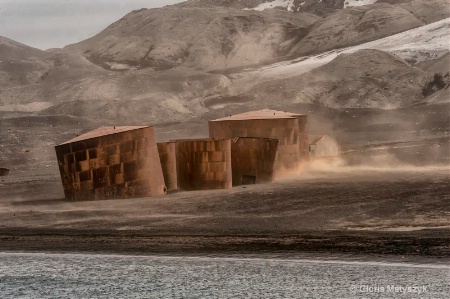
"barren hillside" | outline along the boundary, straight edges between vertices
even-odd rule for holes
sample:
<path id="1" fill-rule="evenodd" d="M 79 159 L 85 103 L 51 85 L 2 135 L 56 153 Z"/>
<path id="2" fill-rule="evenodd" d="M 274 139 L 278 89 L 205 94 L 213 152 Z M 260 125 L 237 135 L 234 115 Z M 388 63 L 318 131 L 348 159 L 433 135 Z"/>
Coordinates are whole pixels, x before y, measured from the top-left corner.
<path id="1" fill-rule="evenodd" d="M 445 75 L 449 74 L 450 70 L 450 52 L 449 52 L 438 58 L 428 60 L 418 64 L 417 66 L 424 70 L 429 72 L 432 73 L 440 73 L 445 76 Z"/>
<path id="2" fill-rule="evenodd" d="M 292 12 L 296 12 L 313 13 L 317 15 L 322 16 L 333 13 L 338 10 L 343 9 L 345 0 L 243 0 L 245 1 L 237 0 L 189 0 L 176 5 L 178 6 L 187 7 L 225 7 L 229 8 L 259 10 L 259 11 L 273 9 L 284 10 Z"/>
<path id="3" fill-rule="evenodd" d="M 41 59 L 48 57 L 48 54 L 44 51 L 34 48 L 28 46 L 12 40 L 8 38 L 4 37 L 0 37 L 0 53 L 2 61 L 7 59 L 12 60 L 20 60 L 29 59 L 33 57 Z"/>
<path id="4" fill-rule="evenodd" d="M 449 19 L 423 25 L 449 15 L 447 1 L 435 0 L 426 2 L 414 0 L 396 1 L 380 0 L 373 4 L 359 6 L 352 2 L 306 0 L 303 5 L 294 0 L 297 10 L 287 10 L 284 5 L 262 10 L 260 5 L 274 3 L 269 1 L 189 1 L 164 8 L 131 12 L 92 38 L 70 46 L 45 52 L 5 39 L 0 41 L 0 161 L 18 169 L 55 171 L 53 146 L 78 133 L 105 124 L 127 124 L 158 125 L 157 133 L 159 140 L 188 137 L 203 137 L 207 135 L 205 120 L 254 109 L 271 108 L 309 114 L 311 127 L 316 132 L 337 135 L 346 145 L 357 140 L 354 147 L 370 142 L 392 141 L 391 125 L 397 123 L 398 136 L 410 136 L 411 140 L 440 137 L 448 131 L 449 75 Z M 382 130 L 375 133 L 361 132 L 354 136 L 355 121 L 362 130 Z M 367 113 L 375 115 L 369 120 Z"/>
<path id="5" fill-rule="evenodd" d="M 380 3 L 343 9 L 328 17 L 324 21 L 316 23 L 313 29 L 291 49 L 289 55 L 294 56 L 301 56 L 324 52 L 333 49 L 351 46 L 374 40 L 424 25 L 450 16 L 450 6 L 447 0 L 434 0 L 425 4 L 421 1 L 416 1 L 395 5 Z"/>
<path id="6" fill-rule="evenodd" d="M 330 62 L 307 73 L 287 79 L 273 80 L 256 85 L 248 94 L 252 94 L 259 102 L 264 101 L 267 105 L 273 98 L 273 94 L 281 88 L 283 103 L 308 103 L 322 105 L 334 108 L 354 107 L 375 108 L 396 108 L 409 105 L 423 101 L 422 88 L 427 82 L 429 74 L 417 68 L 412 67 L 401 59 L 382 51 L 376 50 L 361 50 L 351 54 L 342 54 Z"/>
<path id="7" fill-rule="evenodd" d="M 33 111 L 38 107 L 41 109 L 48 107 L 48 104 L 42 103 L 27 103 L 27 99 L 34 99 L 38 90 L 32 86 L 40 83 L 45 77 L 48 70 L 52 67 L 52 63 L 47 59 L 51 56 L 45 52 L 19 43 L 4 37 L 0 37 L 0 111 L 9 111 L 13 112 L 18 110 Z M 20 93 L 20 100 L 14 96 Z"/>
<path id="8" fill-rule="evenodd" d="M 424 71 L 419 68 L 411 66 L 405 61 L 397 57 L 378 50 L 361 50 L 351 54 L 342 54 L 332 61 L 306 74 L 283 81 L 284 91 L 287 95 L 290 88 L 292 96 L 286 98 L 291 98 L 293 102 L 312 103 L 335 108 L 346 108 L 359 107 L 389 109 L 426 103 L 434 92 L 424 95 L 424 90 L 428 83 L 432 81 L 435 73 L 431 68 Z M 445 61 L 445 58 L 439 59 L 437 63 Z M 263 84 L 265 89 L 270 88 L 267 84 Z M 256 88 L 264 94 L 264 89 Z M 448 89 L 444 90 L 448 95 Z M 441 86 L 439 90 L 445 88 Z"/>
<path id="9" fill-rule="evenodd" d="M 370 107 L 386 109 L 419 104 L 445 102 L 449 102 L 449 89 L 441 84 L 431 86 L 430 92 L 422 92 L 432 82 L 436 73 L 443 73 L 445 83 L 450 79 L 445 76 L 450 66 L 446 61 L 449 49 L 449 18 L 434 23 L 381 39 L 359 45 L 272 64 L 263 67 L 249 68 L 240 73 L 229 73 L 234 83 L 219 95 L 204 101 L 208 103 L 214 103 L 211 108 L 225 107 L 229 105 L 267 105 L 274 98 L 279 99 L 276 104 L 311 103 L 337 108 L 365 108 Z M 356 58 L 351 54 L 364 49 L 374 49 L 383 50 L 384 55 L 380 55 L 380 51 L 366 51 L 367 55 Z"/>
<path id="10" fill-rule="evenodd" d="M 168 123 L 198 117 L 211 110 L 237 105 L 242 109 L 267 107 L 277 98 L 276 104 L 312 103 L 337 108 L 392 108 L 427 102 L 448 102 L 448 89 L 431 87 L 432 92 L 423 96 L 422 89 L 433 80 L 436 67 L 443 64 L 434 60 L 449 50 L 444 41 L 448 39 L 448 21 L 444 20 L 393 36 L 353 47 L 277 63 L 273 65 L 253 67 L 251 72 L 243 71 L 244 67 L 211 73 L 180 66 L 172 69 L 156 70 L 152 68 L 113 70 L 94 64 L 75 48 L 82 44 L 63 49 L 46 52 L 24 48 L 31 52 L 26 61 L 37 61 L 37 66 L 45 66 L 37 72 L 27 71 L 22 72 L 20 68 L 10 68 L 15 76 L 25 78 L 38 77 L 32 82 L 24 80 L 20 85 L 11 80 L 4 84 L 1 93 L 3 117 L 9 117 L 15 113 L 34 113 L 38 115 L 68 115 L 98 119 L 108 122 L 128 122 L 132 114 L 133 120 L 149 123 Z M 356 59 L 350 54 L 347 59 L 339 59 L 329 65 L 307 74 L 311 70 L 329 62 L 340 53 L 354 53 L 357 49 L 385 49 L 398 56 L 406 59 L 407 63 L 390 55 L 367 55 Z M 408 64 L 424 60 L 435 66 L 422 70 Z"/>
<path id="11" fill-rule="evenodd" d="M 2 87 L 11 86 L 26 85 L 32 83 L 37 83 L 42 75 L 49 69 L 50 65 L 46 60 L 49 56 L 46 52 L 24 45 L 4 37 L 0 37 L 0 83 Z"/>
<path id="12" fill-rule="evenodd" d="M 371 5 L 351 6 L 344 9 L 337 9 L 324 19 L 320 16 L 291 9 L 256 9 L 261 5 L 267 5 L 279 2 L 264 1 L 237 2 L 233 1 L 190 1 L 159 9 L 144 9 L 132 12 L 113 24 L 97 35 L 83 42 L 67 47 L 70 51 L 77 50 L 94 63 L 108 69 L 116 70 L 138 68 L 168 69 L 182 66 L 200 70 L 210 70 L 266 63 L 273 60 L 319 53 L 329 50 L 358 44 L 377 39 L 420 26 L 450 16 L 449 0 L 432 0 L 424 4 L 420 1 L 413 1 L 399 4 L 377 3 Z M 307 1 L 298 7 L 320 6 L 339 7 L 344 3 L 334 1 L 322 2 Z M 281 1 L 280 4 L 293 5 L 293 1 Z M 254 9 L 246 9 L 259 3 Z M 304 12 L 315 12 L 312 8 Z"/>
<path id="13" fill-rule="evenodd" d="M 288 52 L 292 44 L 306 35 L 309 29 L 320 17 L 308 14 L 293 14 L 281 11 L 244 11 L 219 7 L 207 8 L 194 8 L 167 7 L 159 9 L 141 10 L 132 12 L 97 35 L 78 44 L 69 46 L 67 50 L 80 50 L 91 61 L 108 69 L 133 68 L 142 68 L 167 69 L 182 66 L 200 70 L 210 70 L 258 63 L 277 58 Z"/>

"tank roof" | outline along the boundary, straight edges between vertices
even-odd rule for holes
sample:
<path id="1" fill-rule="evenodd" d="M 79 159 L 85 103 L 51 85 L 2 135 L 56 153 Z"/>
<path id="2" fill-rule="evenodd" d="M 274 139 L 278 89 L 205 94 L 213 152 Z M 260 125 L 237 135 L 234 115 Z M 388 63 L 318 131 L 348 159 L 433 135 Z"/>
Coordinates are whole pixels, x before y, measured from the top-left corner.
<path id="1" fill-rule="evenodd" d="M 310 144 L 313 145 L 315 144 L 325 137 L 327 135 L 310 135 Z"/>
<path id="2" fill-rule="evenodd" d="M 218 141 L 225 140 L 229 140 L 232 138 L 190 138 L 192 139 L 189 138 L 185 139 L 176 139 L 170 140 L 168 141 L 169 143 L 176 142 L 174 143 L 178 142 L 195 141 Z"/>
<path id="3" fill-rule="evenodd" d="M 247 139 L 262 140 L 279 141 L 279 139 L 275 138 L 261 137 L 257 137 L 246 136 L 242 137 L 236 137 L 230 138 L 234 141 L 232 142 L 236 142 L 240 139 Z"/>
<path id="4" fill-rule="evenodd" d="M 300 116 L 305 116 L 305 115 L 288 112 L 269 109 L 261 109 L 263 110 L 253 111 L 247 112 L 226 117 L 213 120 L 211 121 L 216 121 L 239 120 L 245 120 L 276 119 L 284 119 L 297 118 Z"/>
<path id="5" fill-rule="evenodd" d="M 332 137 L 326 134 L 321 134 L 323 135 L 309 135 L 309 140 L 310 140 L 309 144 L 311 145 L 315 145 L 316 144 L 320 141 L 325 138 L 334 142 L 337 144 L 338 142 Z"/>
<path id="6" fill-rule="evenodd" d="M 99 137 L 123 132 L 128 131 L 139 129 L 148 128 L 148 126 L 103 126 L 96 129 L 83 134 L 77 137 L 60 144 L 61 145 L 75 142 Z"/>

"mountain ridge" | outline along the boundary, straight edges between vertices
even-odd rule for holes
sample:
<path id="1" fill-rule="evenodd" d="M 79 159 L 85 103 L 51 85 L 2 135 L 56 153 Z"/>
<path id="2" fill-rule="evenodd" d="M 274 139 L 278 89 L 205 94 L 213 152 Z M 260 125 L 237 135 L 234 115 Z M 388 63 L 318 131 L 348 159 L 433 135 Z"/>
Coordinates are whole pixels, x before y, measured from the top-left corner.
<path id="1" fill-rule="evenodd" d="M 352 77 L 352 82 L 332 76 L 333 68 L 323 66 L 315 70 L 307 69 L 308 74 L 280 77 L 265 70 L 277 67 L 266 63 L 271 59 L 280 60 L 281 64 L 302 67 L 298 61 L 318 61 L 329 54 L 325 49 L 331 48 L 337 52 L 350 44 L 425 24 L 406 10 L 379 1 L 375 4 L 342 9 L 324 18 L 316 15 L 278 10 L 253 11 L 219 7 L 189 7 L 179 10 L 185 3 L 157 9 L 133 11 L 107 28 L 101 33 L 83 42 L 44 52 L 36 49 L 29 57 L 39 56 L 35 64 L 41 68 L 20 72 L 17 67 L 11 69 L 20 82 L 10 76 L 5 79 L 0 95 L 0 110 L 9 115 L 15 112 L 32 113 L 37 116 L 54 115 L 68 115 L 113 121 L 126 121 L 132 114 L 137 119 L 148 119 L 153 123 L 193 119 L 213 110 L 222 109 L 228 106 L 238 108 L 267 106 L 275 97 L 287 105 L 298 103 L 315 104 L 333 108 L 366 108 L 389 109 L 422 103 L 446 103 L 447 90 L 437 90 L 429 96 L 423 96 L 420 90 L 433 80 L 433 68 L 421 70 L 410 65 L 415 59 L 410 59 L 402 68 L 407 78 L 413 73 L 418 78 L 412 82 L 399 80 L 401 86 L 406 85 L 404 92 L 393 84 L 381 83 L 382 77 L 398 80 L 388 72 L 376 74 L 372 72 Z M 340 31 L 343 26 L 355 33 L 358 22 L 366 24 L 378 24 L 381 33 L 367 34 L 366 30 L 350 36 L 342 43 L 330 42 L 324 45 L 295 47 L 302 42 L 316 38 L 326 29 Z M 195 32 L 195 37 L 204 32 L 203 44 L 192 47 L 192 57 L 183 58 L 185 63 L 177 63 L 179 57 L 175 54 L 194 37 L 187 32 Z M 345 70 L 354 63 L 350 58 L 343 64 L 337 64 L 340 58 L 329 65 L 338 65 L 337 70 Z M 426 33 L 431 35 L 446 29 L 445 23 L 442 28 L 429 29 Z M 420 48 L 411 51 L 411 58 L 416 53 L 427 53 L 428 49 Z M 392 11 L 381 19 L 385 23 L 380 25 L 377 17 L 387 10 Z M 399 12 L 409 22 L 400 22 L 394 18 Z M 233 71 L 225 72 L 216 71 L 229 66 L 237 68 Z M 192 22 L 203 27 L 201 32 L 195 31 Z M 258 51 L 260 45 L 269 47 L 272 51 Z M 348 88 L 361 91 L 362 95 L 347 92 Z M 304 56 L 312 47 L 318 54 Z M 383 57 L 380 62 L 390 55 L 382 55 L 375 51 L 374 57 Z M 417 5 L 417 1 L 411 0 L 400 4 Z M 139 67 L 143 57 L 150 60 Z M 434 54 L 430 52 L 429 57 L 425 55 L 423 59 L 432 59 Z M 210 16 L 206 19 L 196 18 L 206 14 Z M 317 81 L 318 73 L 325 79 Z M 286 58 L 299 57 L 289 62 Z M 352 15 L 355 21 L 345 19 Z M 251 65 L 254 71 L 246 72 Z M 346 57 L 356 57 L 362 53 L 352 55 Z M 141 48 L 141 43 L 150 43 Z M 148 36 L 148 31 L 156 33 Z M 356 59 L 360 64 L 365 61 Z M 332 26 L 333 22 L 341 25 Z M 393 24 L 394 29 L 387 28 Z"/>
<path id="2" fill-rule="evenodd" d="M 180 8 L 181 4 L 153 10 L 142 10 L 131 12 L 97 35 L 85 41 L 59 49 L 44 51 L 25 47 L 5 39 L 0 45 L 0 53 L 12 53 L 0 56 L 0 161 L 7 161 L 13 171 L 56 171 L 53 146 L 84 131 L 103 125 L 154 125 L 158 141 L 180 138 L 199 138 L 207 136 L 206 120 L 253 110 L 268 108 L 310 115 L 309 122 L 314 133 L 335 135 L 348 149 L 374 142 L 382 142 L 448 136 L 450 95 L 449 80 L 448 45 L 450 18 L 423 26 L 435 18 L 442 19 L 450 14 L 440 5 L 449 1 L 434 0 L 432 4 L 410 0 L 393 5 L 386 0 L 369 5 L 335 9 L 332 1 L 322 0 L 328 11 L 314 14 L 277 8 L 262 11 L 237 9 L 218 6 Z M 445 156 L 445 148 L 433 147 L 433 154 Z M 310 1 L 312 11 L 320 8 Z M 431 148 L 426 140 L 424 149 Z M 314 44 L 322 36 L 323 42 Z M 401 4 L 412 8 L 404 9 Z"/>
<path id="3" fill-rule="evenodd" d="M 68 50 L 78 50 L 94 63 L 108 69 L 121 69 L 142 68 L 167 69 L 182 66 L 207 71 L 265 63 L 276 60 L 287 59 L 324 52 L 329 50 L 358 44 L 415 28 L 450 15 L 450 8 L 444 5 L 448 0 L 432 0 L 432 4 L 424 4 L 414 0 L 396 5 L 381 3 L 340 9 L 325 18 L 310 13 L 292 12 L 274 9 L 261 11 L 236 9 L 220 6 L 221 2 L 231 5 L 233 1 L 218 2 L 213 4 L 209 1 L 189 1 L 158 9 L 144 9 L 131 12 L 95 36 L 79 43 L 67 46 Z"/>

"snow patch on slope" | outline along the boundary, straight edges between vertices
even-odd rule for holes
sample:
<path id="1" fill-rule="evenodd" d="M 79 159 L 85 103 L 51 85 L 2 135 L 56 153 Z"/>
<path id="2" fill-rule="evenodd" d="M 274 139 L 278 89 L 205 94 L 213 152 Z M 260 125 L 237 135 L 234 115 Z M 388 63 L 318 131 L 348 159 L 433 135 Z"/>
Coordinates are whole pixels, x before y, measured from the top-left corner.
<path id="1" fill-rule="evenodd" d="M 418 62 L 432 58 L 437 58 L 450 51 L 450 18 L 443 20 L 400 33 L 384 38 L 359 45 L 346 48 L 338 49 L 315 55 L 302 57 L 293 60 L 280 62 L 254 70 L 257 75 L 270 78 L 277 77 L 288 77 L 300 75 L 331 61 L 342 53 L 353 53 L 362 49 L 375 49 L 389 52 L 403 59 L 412 59 Z"/>
<path id="2" fill-rule="evenodd" d="M 273 0 L 271 1 L 262 3 L 257 6 L 253 8 L 245 8 L 242 10 L 252 10 L 263 11 L 267 9 L 272 9 L 277 7 L 281 7 L 285 8 L 289 11 L 294 11 L 295 9 L 294 0 Z M 344 4 L 344 8 L 349 7 L 356 6 L 360 6 L 373 4 L 378 1 L 376 0 L 346 0 Z M 306 2 L 305 0 L 298 5 L 303 6 Z M 317 0 L 318 3 L 322 2 L 322 0 Z M 297 10 L 301 9 L 299 7 Z"/>
<path id="3" fill-rule="evenodd" d="M 129 65 L 120 63 L 112 62 L 106 62 L 106 65 L 112 70 L 135 70 L 138 68 Z"/>
<path id="4" fill-rule="evenodd" d="M 262 3 L 255 7 L 250 9 L 246 8 L 242 10 L 255 10 L 262 11 L 268 9 L 272 9 L 276 7 L 284 7 L 289 11 L 293 11 L 294 5 L 294 0 L 274 0 L 274 1 Z"/>
<path id="5" fill-rule="evenodd" d="M 376 0 L 346 0 L 344 4 L 344 8 L 355 6 L 360 6 L 373 4 L 378 1 Z"/>

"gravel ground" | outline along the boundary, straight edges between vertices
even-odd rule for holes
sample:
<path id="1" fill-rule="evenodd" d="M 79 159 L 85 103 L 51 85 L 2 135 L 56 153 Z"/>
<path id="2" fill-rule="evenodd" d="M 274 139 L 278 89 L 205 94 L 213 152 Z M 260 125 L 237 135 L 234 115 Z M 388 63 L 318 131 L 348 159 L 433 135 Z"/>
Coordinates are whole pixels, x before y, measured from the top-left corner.
<path id="1" fill-rule="evenodd" d="M 333 170 L 316 169 L 270 184 L 239 187 L 228 190 L 180 192 L 158 197 L 136 199 L 80 202 L 65 202 L 58 177 L 51 176 L 33 177 L 5 177 L 0 187 L 0 240 L 0 250 L 94 251 L 142 253 L 187 252 L 312 252 L 417 255 L 440 257 L 450 257 L 450 218 L 449 199 L 450 173 L 448 167 L 424 167 L 387 169 L 348 167 L 337 167 Z"/>

